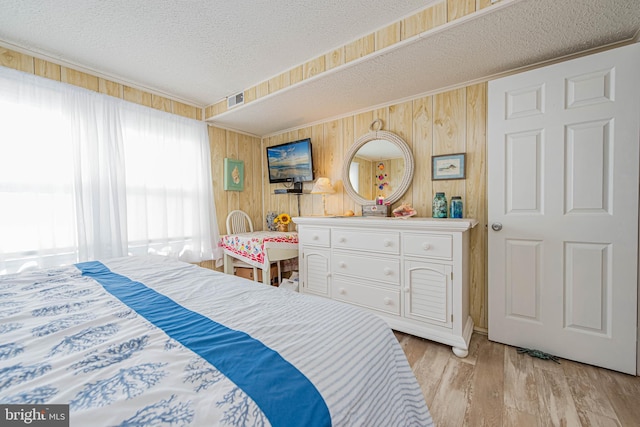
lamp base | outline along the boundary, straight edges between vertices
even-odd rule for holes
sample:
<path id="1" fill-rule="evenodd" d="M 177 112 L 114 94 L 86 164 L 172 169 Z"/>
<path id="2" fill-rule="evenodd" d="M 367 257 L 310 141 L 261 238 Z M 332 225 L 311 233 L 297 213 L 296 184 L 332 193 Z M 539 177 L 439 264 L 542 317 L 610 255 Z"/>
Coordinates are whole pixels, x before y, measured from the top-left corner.
<path id="1" fill-rule="evenodd" d="M 329 215 L 327 215 L 326 206 L 326 196 L 323 192 L 322 196 L 323 208 L 323 216 L 325 217 Z"/>

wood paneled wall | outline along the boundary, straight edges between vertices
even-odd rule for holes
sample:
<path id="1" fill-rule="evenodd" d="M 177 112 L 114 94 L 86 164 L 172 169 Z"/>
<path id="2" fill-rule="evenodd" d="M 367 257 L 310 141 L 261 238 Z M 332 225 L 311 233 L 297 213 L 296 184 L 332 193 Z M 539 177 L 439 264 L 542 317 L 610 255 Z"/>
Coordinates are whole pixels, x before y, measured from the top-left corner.
<path id="1" fill-rule="evenodd" d="M 231 131 L 209 126 L 209 136 L 211 157 L 213 188 L 216 210 L 217 223 L 221 234 L 226 234 L 226 218 L 228 213 L 236 209 L 240 209 L 244 211 L 250 216 L 255 230 L 263 230 L 265 226 L 262 208 L 263 202 L 262 171 L 262 154 L 260 138 L 250 136 Z M 244 161 L 244 191 L 224 191 L 224 158 L 230 158 Z"/>
<path id="2" fill-rule="evenodd" d="M 203 109 L 125 85 L 57 64 L 25 54 L 8 49 L 0 47 L 0 66 L 11 68 L 50 79 L 78 86 L 90 90 L 163 111 L 198 120 L 202 120 Z"/>
<path id="3" fill-rule="evenodd" d="M 313 145 L 314 172 L 316 177 L 329 177 L 336 190 L 336 194 L 326 195 L 328 214 L 341 214 L 350 209 L 359 214 L 362 207 L 353 202 L 343 190 L 341 173 L 344 156 L 356 139 L 369 131 L 369 127 L 375 119 L 383 119 L 384 129 L 400 135 L 412 149 L 415 160 L 414 181 L 402 199 L 394 205 L 409 204 L 416 208 L 418 216 L 430 217 L 432 201 L 435 192 L 445 192 L 448 199 L 456 194 L 463 197 L 465 216 L 478 219 L 479 223 L 470 233 L 470 264 L 471 283 L 470 312 L 477 328 L 487 330 L 487 290 L 486 267 L 487 263 L 486 154 L 486 83 L 479 84 L 415 99 L 386 107 L 264 138 L 260 152 L 264 151 L 266 147 L 303 138 L 310 137 Z M 270 211 L 278 213 L 285 212 L 294 216 L 319 215 L 323 213 L 321 196 L 308 194 L 299 195 L 274 194 L 275 188 L 282 188 L 283 184 L 269 184 L 267 175 L 262 175 L 264 204 L 263 215 Z M 466 153 L 466 180 L 431 181 L 431 155 Z M 305 190 L 311 190 L 312 183 L 305 183 Z M 266 171 L 266 159 L 261 165 Z"/>

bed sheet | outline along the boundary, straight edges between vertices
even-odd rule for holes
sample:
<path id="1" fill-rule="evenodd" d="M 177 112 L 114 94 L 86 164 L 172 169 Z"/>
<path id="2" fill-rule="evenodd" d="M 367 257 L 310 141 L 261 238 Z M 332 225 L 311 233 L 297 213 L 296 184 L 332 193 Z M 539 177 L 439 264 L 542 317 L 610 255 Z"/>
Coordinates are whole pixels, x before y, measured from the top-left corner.
<path id="1" fill-rule="evenodd" d="M 428 426 L 433 424 L 420 389 L 403 352 L 386 323 L 368 312 L 337 302 L 280 289 L 158 256 L 134 257 L 0 276 L 0 403 L 69 403 L 71 426 L 154 426 L 158 425 L 225 426 Z M 88 270 L 105 267 L 107 277 L 114 275 L 125 278 L 116 291 Z M 173 304 L 180 315 L 172 314 L 165 304 Z M 135 293 L 138 299 L 127 297 L 126 293 Z"/>

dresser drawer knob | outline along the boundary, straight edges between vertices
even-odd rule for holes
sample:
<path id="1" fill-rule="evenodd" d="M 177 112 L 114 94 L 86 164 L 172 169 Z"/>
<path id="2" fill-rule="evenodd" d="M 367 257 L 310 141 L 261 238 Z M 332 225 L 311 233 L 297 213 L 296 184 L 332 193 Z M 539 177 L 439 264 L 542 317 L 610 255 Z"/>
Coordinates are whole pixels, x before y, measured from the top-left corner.
<path id="1" fill-rule="evenodd" d="M 339 242 L 344 243 L 345 243 L 347 239 L 344 237 L 340 237 L 339 240 Z"/>
<path id="2" fill-rule="evenodd" d="M 315 241 L 319 240 L 319 236 L 317 235 L 313 235 L 312 240 L 316 240 Z"/>
<path id="3" fill-rule="evenodd" d="M 392 274 L 392 269 L 388 268 L 390 267 L 385 267 L 383 270 L 384 275 L 387 275 L 388 276 Z"/>
<path id="4" fill-rule="evenodd" d="M 384 304 L 387 305 L 392 305 L 392 301 L 393 302 L 391 298 L 386 297 L 385 299 L 384 297 Z"/>
<path id="5" fill-rule="evenodd" d="M 346 263 L 344 261 L 340 261 L 338 265 L 339 265 L 340 268 L 344 268 L 346 267 Z"/>
<path id="6" fill-rule="evenodd" d="M 341 295 L 345 295 L 346 294 L 346 290 L 344 288 L 340 288 L 339 291 L 339 292 Z"/>
<path id="7" fill-rule="evenodd" d="M 385 239 L 384 241 L 384 245 L 385 247 L 389 247 L 392 246 L 392 241 L 388 239 Z"/>
<path id="8" fill-rule="evenodd" d="M 422 246 L 425 251 L 431 249 L 431 245 L 428 243 L 424 243 Z"/>

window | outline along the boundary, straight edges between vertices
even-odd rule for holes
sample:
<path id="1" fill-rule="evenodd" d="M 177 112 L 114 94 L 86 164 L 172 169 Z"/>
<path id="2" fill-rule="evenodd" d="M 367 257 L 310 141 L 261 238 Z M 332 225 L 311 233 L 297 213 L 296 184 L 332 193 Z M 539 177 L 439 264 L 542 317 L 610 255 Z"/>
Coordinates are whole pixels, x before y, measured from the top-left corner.
<path id="1" fill-rule="evenodd" d="M 175 256 L 190 262 L 222 258 L 216 244 L 218 237 L 213 200 L 207 131 L 205 123 L 179 117 L 78 88 L 0 67 L 0 125 L 4 132 L 0 144 L 0 273 L 9 273 L 33 266 L 45 267 L 82 261 L 134 254 L 156 253 Z"/>

